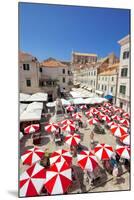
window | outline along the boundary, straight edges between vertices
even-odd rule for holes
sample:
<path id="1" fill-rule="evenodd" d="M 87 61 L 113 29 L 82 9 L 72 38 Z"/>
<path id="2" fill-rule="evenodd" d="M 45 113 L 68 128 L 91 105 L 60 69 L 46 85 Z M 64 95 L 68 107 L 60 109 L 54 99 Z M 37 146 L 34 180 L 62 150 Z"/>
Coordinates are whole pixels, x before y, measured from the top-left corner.
<path id="1" fill-rule="evenodd" d="M 104 80 L 104 77 L 102 77 L 102 80 Z"/>
<path id="2" fill-rule="evenodd" d="M 107 86 L 105 84 L 105 92 L 107 90 Z"/>
<path id="3" fill-rule="evenodd" d="M 123 68 L 121 71 L 121 77 L 126 77 L 128 73 L 128 68 Z"/>
<path id="4" fill-rule="evenodd" d="M 96 71 L 94 71 L 94 77 L 96 75 Z"/>
<path id="5" fill-rule="evenodd" d="M 103 86 L 102 84 L 102 91 L 104 87 Z"/>
<path id="6" fill-rule="evenodd" d="M 65 83 L 65 78 L 63 76 L 63 83 Z"/>
<path id="7" fill-rule="evenodd" d="M 129 58 L 129 51 L 124 51 L 123 54 L 123 59 L 125 59 Z"/>
<path id="8" fill-rule="evenodd" d="M 111 87 L 111 92 L 113 92 L 113 87 Z"/>
<path id="9" fill-rule="evenodd" d="M 39 80 L 39 86 L 42 87 L 44 86 L 44 82 L 41 80 Z"/>
<path id="10" fill-rule="evenodd" d="M 94 81 L 94 87 L 95 85 L 95 79 Z"/>
<path id="11" fill-rule="evenodd" d="M 30 70 L 29 64 L 23 64 L 23 70 L 28 70 L 26 71 Z"/>
<path id="12" fill-rule="evenodd" d="M 123 108 L 123 104 L 124 103 L 120 102 L 120 108 Z"/>
<path id="13" fill-rule="evenodd" d="M 70 75 L 71 74 L 69 70 L 68 71 L 68 75 Z"/>
<path id="14" fill-rule="evenodd" d="M 90 73 L 89 71 L 89 75 L 90 77 Z"/>
<path id="15" fill-rule="evenodd" d="M 42 74 L 42 68 L 40 66 L 39 70 Z"/>
<path id="16" fill-rule="evenodd" d="M 26 82 L 27 87 L 31 87 L 31 80 L 29 79 L 27 79 Z"/>
<path id="17" fill-rule="evenodd" d="M 112 81 L 114 81 L 114 77 L 112 77 Z"/>
<path id="18" fill-rule="evenodd" d="M 63 74 L 65 74 L 65 69 L 62 70 Z"/>
<path id="19" fill-rule="evenodd" d="M 93 82 L 93 81 L 92 79 L 91 82 L 91 86 Z"/>
<path id="20" fill-rule="evenodd" d="M 107 81 L 107 77 L 105 77 L 105 81 Z"/>
<path id="21" fill-rule="evenodd" d="M 122 85 L 120 85 L 120 94 L 124 94 L 125 96 L 126 90 L 126 86 Z"/>

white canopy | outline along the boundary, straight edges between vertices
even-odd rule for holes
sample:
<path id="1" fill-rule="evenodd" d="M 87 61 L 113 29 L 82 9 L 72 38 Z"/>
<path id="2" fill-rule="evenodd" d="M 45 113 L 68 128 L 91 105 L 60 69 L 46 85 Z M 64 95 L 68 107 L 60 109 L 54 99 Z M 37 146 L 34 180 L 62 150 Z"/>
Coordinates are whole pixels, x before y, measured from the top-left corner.
<path id="1" fill-rule="evenodd" d="M 48 97 L 48 94 L 46 93 L 36 93 L 32 95 L 27 99 L 25 100 L 27 101 L 47 101 Z"/>
<path id="2" fill-rule="evenodd" d="M 71 104 L 68 100 L 64 99 L 61 99 L 62 103 L 62 105 L 70 105 Z"/>
<path id="3" fill-rule="evenodd" d="M 26 108 L 27 108 L 28 104 L 20 103 L 20 113 L 21 115 Z"/>
<path id="4" fill-rule="evenodd" d="M 30 98 L 31 95 L 23 93 L 20 93 L 20 101 L 25 101 L 29 98 Z"/>
<path id="5" fill-rule="evenodd" d="M 82 98 L 77 98 L 73 100 L 73 103 L 76 104 L 84 104 L 84 99 Z"/>
<path id="6" fill-rule="evenodd" d="M 42 110 L 43 108 L 43 103 L 41 102 L 34 102 L 29 104 L 28 105 L 26 110 L 27 112 L 37 110 L 39 109 Z"/>
<path id="7" fill-rule="evenodd" d="M 20 121 L 22 122 L 27 121 L 31 121 L 40 120 L 41 118 L 41 116 L 42 110 L 35 110 L 30 112 L 24 111 L 20 116 Z"/>
<path id="8" fill-rule="evenodd" d="M 93 88 L 87 87 L 87 90 L 91 91 L 92 89 Z"/>
<path id="9" fill-rule="evenodd" d="M 95 90 L 95 93 L 98 94 L 102 95 L 104 92 L 103 91 Z"/>
<path id="10" fill-rule="evenodd" d="M 88 98 L 84 100 L 85 104 L 89 104 L 102 103 L 107 101 L 107 99 L 100 97 L 96 97 L 94 98 Z"/>

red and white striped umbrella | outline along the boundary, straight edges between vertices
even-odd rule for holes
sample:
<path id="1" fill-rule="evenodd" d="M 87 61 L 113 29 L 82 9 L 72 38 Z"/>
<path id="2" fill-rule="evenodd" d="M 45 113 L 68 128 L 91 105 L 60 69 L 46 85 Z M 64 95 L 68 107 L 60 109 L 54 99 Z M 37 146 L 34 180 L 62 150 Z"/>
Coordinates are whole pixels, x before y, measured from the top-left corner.
<path id="1" fill-rule="evenodd" d="M 123 109 L 115 107 L 113 107 L 114 111 L 117 112 L 122 113 L 123 111 Z"/>
<path id="2" fill-rule="evenodd" d="M 106 102 L 104 102 L 103 106 L 107 107 L 111 106 L 111 104 Z"/>
<path id="3" fill-rule="evenodd" d="M 70 131 L 75 131 L 75 124 L 67 124 L 63 126 L 62 129 L 63 131 L 72 132 Z"/>
<path id="4" fill-rule="evenodd" d="M 52 132 L 56 131 L 59 127 L 59 125 L 55 123 L 50 123 L 52 124 L 49 124 L 45 126 L 45 130 L 48 132 Z"/>
<path id="5" fill-rule="evenodd" d="M 95 154 L 99 159 L 100 160 L 109 160 L 113 154 L 113 150 L 112 146 L 111 146 L 107 144 L 98 144 L 94 149 Z"/>
<path id="6" fill-rule="evenodd" d="M 93 113 L 94 114 L 98 114 L 99 112 L 96 108 L 92 107 L 91 107 L 89 111 Z"/>
<path id="7" fill-rule="evenodd" d="M 39 124 L 32 124 L 28 126 L 24 129 L 24 131 L 26 134 L 33 133 L 39 130 L 40 126 Z"/>
<path id="8" fill-rule="evenodd" d="M 46 178 L 44 187 L 45 187 L 49 194 L 64 194 L 68 189 L 68 188 L 72 183 L 72 171 L 68 164 L 65 162 L 58 162 L 54 164 L 46 171 Z"/>
<path id="9" fill-rule="evenodd" d="M 70 152 L 66 150 L 62 149 L 60 149 L 58 150 L 53 152 L 50 157 L 50 165 L 51 165 L 57 162 L 66 161 L 68 164 L 70 166 L 72 162 L 72 156 Z"/>
<path id="10" fill-rule="evenodd" d="M 80 109 L 83 110 L 87 109 L 87 106 L 86 105 L 82 105 L 81 104 Z"/>
<path id="11" fill-rule="evenodd" d="M 92 118 L 88 120 L 89 124 L 92 125 L 99 123 L 99 122 L 98 118 Z"/>
<path id="12" fill-rule="evenodd" d="M 75 133 L 73 134 L 69 134 L 65 137 L 65 141 L 68 145 L 73 146 L 77 146 L 80 142 L 81 141 L 80 136 L 80 135 Z"/>
<path id="13" fill-rule="evenodd" d="M 114 125 L 112 125 L 110 129 L 110 130 L 114 136 L 120 137 L 126 134 L 127 134 L 127 128 L 122 126 L 118 124 Z"/>
<path id="14" fill-rule="evenodd" d="M 125 126 L 129 127 L 129 121 L 126 119 L 122 119 L 120 122 L 120 124 L 125 125 Z"/>
<path id="15" fill-rule="evenodd" d="M 45 168 L 40 165 L 37 163 L 35 164 L 30 167 L 24 172 L 20 175 L 20 182 L 19 186 L 20 188 L 20 192 L 19 190 L 20 197 L 30 197 L 40 195 L 42 188 L 43 188 L 46 176 Z"/>
<path id="16" fill-rule="evenodd" d="M 44 151 L 36 147 L 29 149 L 24 152 L 21 157 L 22 163 L 24 164 L 31 165 L 35 163 L 40 160 L 41 160 L 42 156 L 43 158 L 44 152 Z"/>
<path id="17" fill-rule="evenodd" d="M 130 147 L 128 146 L 117 146 L 116 149 L 117 154 L 122 158 L 127 159 L 129 160 L 130 158 Z"/>
<path id="18" fill-rule="evenodd" d="M 111 120 L 111 118 L 107 115 L 106 115 L 101 118 L 101 119 L 107 122 L 108 124 Z"/>
<path id="19" fill-rule="evenodd" d="M 129 113 L 125 112 L 125 114 L 124 112 L 122 116 L 128 119 L 130 118 L 130 117 Z"/>
<path id="20" fill-rule="evenodd" d="M 106 111 L 104 110 L 107 109 L 102 106 L 101 106 L 97 108 L 99 109 L 98 110 L 102 111 Z"/>
<path id="21" fill-rule="evenodd" d="M 74 111 L 74 107 L 72 106 L 67 106 L 66 109 L 67 110 L 71 112 Z"/>
<path id="22" fill-rule="evenodd" d="M 112 112 L 108 109 L 106 109 L 102 112 L 105 113 L 110 113 Z"/>
<path id="23" fill-rule="evenodd" d="M 79 153 L 77 157 L 78 161 L 78 164 L 83 170 L 86 169 L 92 172 L 98 165 L 98 162 L 96 157 L 92 152 L 88 151 L 85 150 L 84 152 L 84 150 L 80 152 L 80 155 Z"/>
<path id="24" fill-rule="evenodd" d="M 130 135 L 129 134 L 125 134 L 127 135 L 122 135 L 124 136 L 120 137 L 120 141 L 126 145 L 130 145 Z"/>
<path id="25" fill-rule="evenodd" d="M 116 125 L 117 124 L 113 121 L 112 121 L 107 124 L 110 128 L 112 125 Z"/>
<path id="26" fill-rule="evenodd" d="M 94 117 L 93 113 L 89 111 L 88 111 L 85 113 L 87 117 Z"/>
<path id="27" fill-rule="evenodd" d="M 104 117 L 105 115 L 101 112 L 99 112 L 98 115 L 100 118 Z"/>
<path id="28" fill-rule="evenodd" d="M 61 123 L 62 125 L 73 124 L 74 124 L 74 121 L 70 119 L 65 119 L 67 120 L 63 120 Z"/>
<path id="29" fill-rule="evenodd" d="M 121 118 L 117 115 L 115 115 L 111 117 L 113 120 L 120 121 Z"/>
<path id="30" fill-rule="evenodd" d="M 79 113 L 74 113 L 76 114 L 72 114 L 72 117 L 75 119 L 81 119 L 82 117 L 83 116 Z"/>

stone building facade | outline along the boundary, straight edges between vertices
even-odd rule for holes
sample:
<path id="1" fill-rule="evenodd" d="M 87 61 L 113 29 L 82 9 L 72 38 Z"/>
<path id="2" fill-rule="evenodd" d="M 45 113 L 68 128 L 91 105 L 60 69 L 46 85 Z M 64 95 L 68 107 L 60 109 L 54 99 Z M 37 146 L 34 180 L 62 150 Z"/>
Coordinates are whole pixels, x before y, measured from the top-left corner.
<path id="1" fill-rule="evenodd" d="M 130 37 L 128 34 L 127 36 L 123 38 L 119 41 L 118 42 L 120 46 L 120 61 L 119 70 L 118 83 L 117 100 L 116 102 L 117 106 L 118 106 L 124 109 L 125 111 L 130 112 Z"/>
<path id="2" fill-rule="evenodd" d="M 35 57 L 30 54 L 23 52 L 19 52 L 19 91 L 23 93 L 31 94 L 39 91 L 39 71 L 38 73 L 39 66 L 39 62 L 36 57 Z"/>

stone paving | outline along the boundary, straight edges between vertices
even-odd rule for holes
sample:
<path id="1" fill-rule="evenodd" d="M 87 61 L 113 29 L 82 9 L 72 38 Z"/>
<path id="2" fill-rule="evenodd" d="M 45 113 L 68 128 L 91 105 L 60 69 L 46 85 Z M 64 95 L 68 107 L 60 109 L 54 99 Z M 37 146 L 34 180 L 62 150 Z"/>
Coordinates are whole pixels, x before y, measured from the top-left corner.
<path id="1" fill-rule="evenodd" d="M 91 188 L 89 192 L 94 192 L 109 191 L 128 190 L 129 190 L 130 175 L 123 167 L 123 174 L 122 175 L 118 180 L 117 184 L 113 184 L 112 177 L 111 175 L 107 173 L 107 178 L 104 182 L 99 185 L 99 182 L 97 186 Z M 69 148 L 69 146 L 68 145 L 64 143 L 64 144 L 60 146 L 56 146 L 51 134 L 45 133 L 43 130 L 42 132 L 42 137 L 41 144 L 36 147 L 38 147 L 45 151 L 46 148 L 48 148 L 50 152 L 52 152 L 58 149 L 64 148 L 64 149 L 68 150 Z M 94 141 L 95 139 L 96 144 L 99 143 L 105 143 L 110 145 L 114 148 L 116 147 L 116 143 L 117 143 L 116 139 L 110 132 L 110 131 L 105 128 L 106 134 L 103 135 L 99 134 L 95 134 Z M 81 144 L 84 147 L 86 147 L 90 149 L 90 136 L 89 138 L 90 133 L 93 128 L 93 126 L 89 126 L 89 124 L 87 128 L 80 128 Z M 24 136 L 24 137 L 20 146 L 20 154 L 24 152 L 27 149 L 34 147 L 32 138 L 30 137 L 32 136 Z M 22 164 L 20 160 L 20 174 L 28 168 L 28 166 Z M 74 190 L 74 192 L 72 191 L 71 193 L 79 193 L 80 191 L 82 192 L 86 191 L 81 186 L 81 190 Z M 77 158 L 73 158 L 73 165 L 76 166 L 77 164 Z M 81 170 L 79 175 L 78 173 L 78 177 L 82 176 L 81 175 Z M 82 118 L 85 119 L 85 116 Z M 79 169 L 78 172 L 79 174 Z"/>

